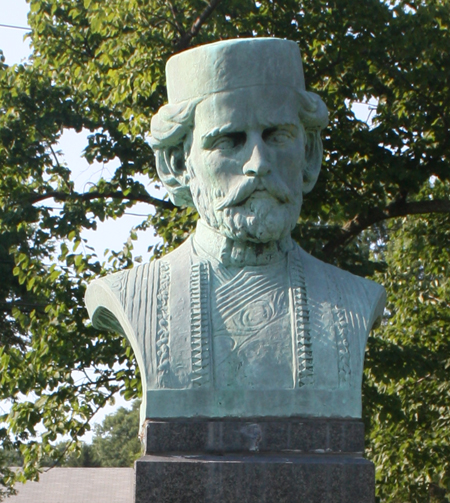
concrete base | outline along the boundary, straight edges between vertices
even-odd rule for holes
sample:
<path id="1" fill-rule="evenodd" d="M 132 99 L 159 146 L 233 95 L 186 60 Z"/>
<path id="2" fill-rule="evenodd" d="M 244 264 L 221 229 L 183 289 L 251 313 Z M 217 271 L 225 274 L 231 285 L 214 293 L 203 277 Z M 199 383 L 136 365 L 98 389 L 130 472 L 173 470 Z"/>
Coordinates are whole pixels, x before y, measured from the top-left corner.
<path id="1" fill-rule="evenodd" d="M 315 420 L 298 418 L 286 420 L 222 421 L 179 421 L 149 422 L 146 429 L 146 454 L 136 462 L 135 503 L 374 503 L 375 475 L 374 464 L 362 458 L 363 444 L 363 428 L 361 422 L 352 420 Z"/>

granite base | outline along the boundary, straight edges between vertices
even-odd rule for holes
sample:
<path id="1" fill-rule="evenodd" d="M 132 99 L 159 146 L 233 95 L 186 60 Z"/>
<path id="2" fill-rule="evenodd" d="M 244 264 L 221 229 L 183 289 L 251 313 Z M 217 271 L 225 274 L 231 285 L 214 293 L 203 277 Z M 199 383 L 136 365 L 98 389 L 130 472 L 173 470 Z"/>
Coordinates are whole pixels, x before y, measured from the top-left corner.
<path id="1" fill-rule="evenodd" d="M 374 464 L 362 458 L 364 437 L 363 424 L 358 420 L 317 420 L 300 418 L 287 420 L 219 421 L 151 421 L 147 423 L 145 434 L 145 455 L 136 462 L 135 503 L 337 503 L 374 503 L 375 481 Z"/>

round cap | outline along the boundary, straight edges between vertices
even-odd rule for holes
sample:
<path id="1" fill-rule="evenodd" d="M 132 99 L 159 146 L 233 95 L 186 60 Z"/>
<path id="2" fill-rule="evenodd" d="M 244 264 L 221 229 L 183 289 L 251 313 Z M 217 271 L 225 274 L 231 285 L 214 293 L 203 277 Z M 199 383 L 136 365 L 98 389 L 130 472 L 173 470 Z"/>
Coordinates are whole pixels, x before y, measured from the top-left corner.
<path id="1" fill-rule="evenodd" d="M 276 38 L 249 38 L 222 41 L 193 48 L 173 56 L 168 61 L 166 67 L 166 74 L 169 105 L 219 92 L 254 86 L 285 86 L 298 91 L 305 90 L 305 85 L 302 65 L 299 48 L 295 42 Z"/>

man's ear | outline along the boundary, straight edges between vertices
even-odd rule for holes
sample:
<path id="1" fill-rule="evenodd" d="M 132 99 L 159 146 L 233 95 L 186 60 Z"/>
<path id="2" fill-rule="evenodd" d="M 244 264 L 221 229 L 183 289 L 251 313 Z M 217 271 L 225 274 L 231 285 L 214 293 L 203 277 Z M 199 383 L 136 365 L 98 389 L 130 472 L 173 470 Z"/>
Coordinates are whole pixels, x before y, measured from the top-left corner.
<path id="1" fill-rule="evenodd" d="M 177 206 L 193 206 L 189 185 L 189 176 L 185 164 L 184 149 L 182 145 L 156 150 L 155 154 L 156 158 L 156 168 L 160 179 L 167 190 L 171 201 Z"/>
<path id="2" fill-rule="evenodd" d="M 305 165 L 303 169 L 303 193 L 305 194 L 310 192 L 315 185 L 319 175 L 321 167 L 323 151 L 322 141 L 320 135 L 320 130 L 306 130 L 305 157 Z"/>
<path id="3" fill-rule="evenodd" d="M 168 148 L 164 150 L 164 158 L 165 164 L 172 178 L 176 180 L 180 186 L 187 186 L 189 181 L 189 177 L 187 172 L 185 160 L 185 154 L 184 149 L 182 144 L 177 146 Z"/>

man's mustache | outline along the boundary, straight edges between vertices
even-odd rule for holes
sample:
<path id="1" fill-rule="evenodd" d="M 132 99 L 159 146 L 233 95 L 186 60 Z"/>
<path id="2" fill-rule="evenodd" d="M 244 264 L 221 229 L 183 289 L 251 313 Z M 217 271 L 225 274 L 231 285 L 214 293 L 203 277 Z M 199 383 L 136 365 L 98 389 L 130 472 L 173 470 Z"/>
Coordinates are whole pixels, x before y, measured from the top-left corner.
<path id="1" fill-rule="evenodd" d="M 229 193 L 219 199 L 215 206 L 215 210 L 222 210 L 228 207 L 236 206 L 240 204 L 250 197 L 255 191 L 263 189 L 275 198 L 282 203 L 292 202 L 293 196 L 286 184 L 278 178 L 272 177 L 250 177 L 247 178 L 235 188 L 230 190 Z"/>

